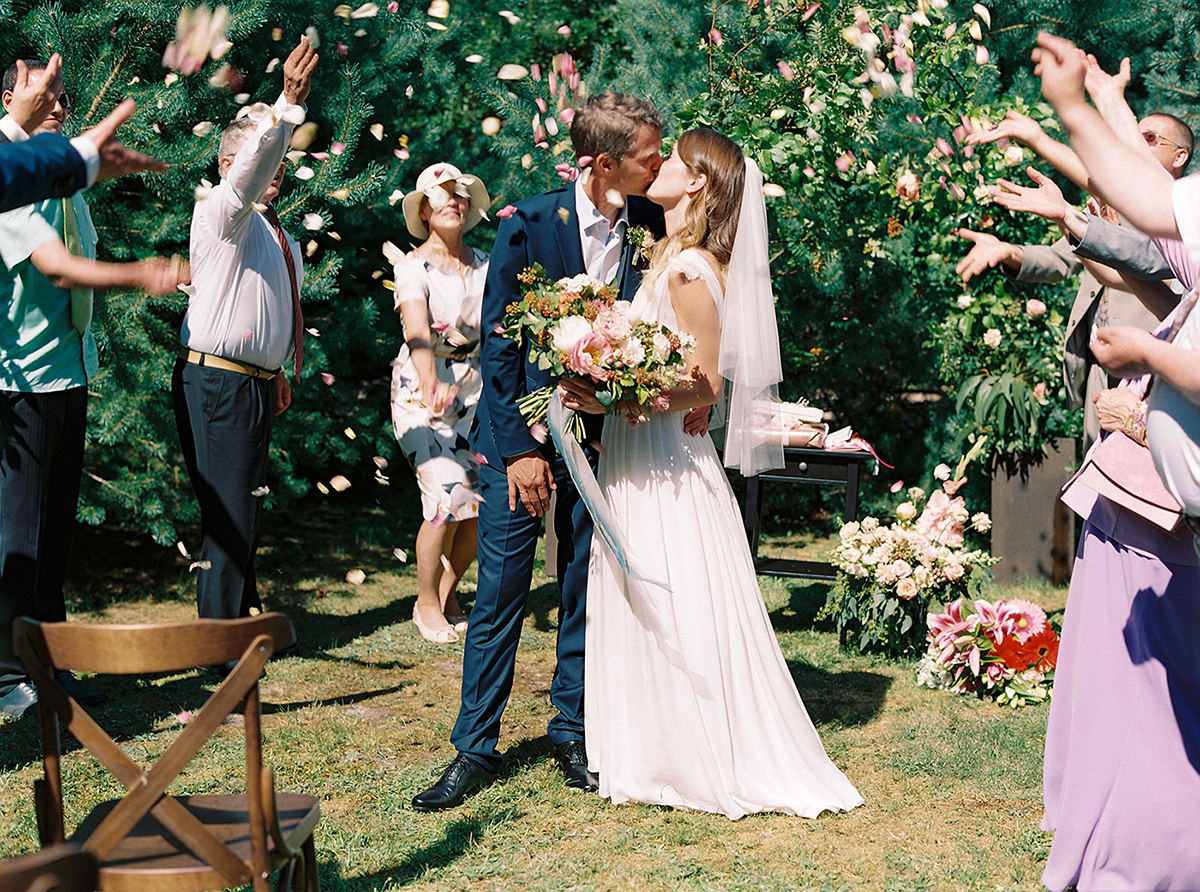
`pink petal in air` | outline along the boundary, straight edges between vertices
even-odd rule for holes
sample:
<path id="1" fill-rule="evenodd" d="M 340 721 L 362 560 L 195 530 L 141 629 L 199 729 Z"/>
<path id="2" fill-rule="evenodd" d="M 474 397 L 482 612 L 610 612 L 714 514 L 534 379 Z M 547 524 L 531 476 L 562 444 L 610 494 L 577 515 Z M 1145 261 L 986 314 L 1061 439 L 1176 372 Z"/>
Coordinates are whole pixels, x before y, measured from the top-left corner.
<path id="1" fill-rule="evenodd" d="M 509 204 L 495 213 L 498 218 L 510 218 L 516 210 L 515 205 Z"/>

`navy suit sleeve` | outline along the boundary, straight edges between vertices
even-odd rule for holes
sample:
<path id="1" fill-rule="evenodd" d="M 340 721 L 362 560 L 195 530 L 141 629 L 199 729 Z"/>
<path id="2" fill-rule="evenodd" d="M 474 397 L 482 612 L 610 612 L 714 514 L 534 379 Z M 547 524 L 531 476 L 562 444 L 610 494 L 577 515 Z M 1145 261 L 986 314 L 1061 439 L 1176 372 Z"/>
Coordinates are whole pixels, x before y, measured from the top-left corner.
<path id="1" fill-rule="evenodd" d="M 517 210 L 510 218 L 501 221 L 491 257 L 482 304 L 481 323 L 482 332 L 481 363 L 484 393 L 493 436 L 500 456 L 505 458 L 531 451 L 539 446 L 516 404 L 517 399 L 527 394 L 524 346 L 496 332 L 508 304 L 520 299 L 521 287 L 517 275 L 531 265 L 528 224 L 523 211 Z"/>
<path id="2" fill-rule="evenodd" d="M 65 197 L 87 186 L 85 161 L 64 137 L 53 134 L 41 134 L 21 143 L 8 143 L 0 145 L 0 212 L 9 210 L 53 197 Z"/>

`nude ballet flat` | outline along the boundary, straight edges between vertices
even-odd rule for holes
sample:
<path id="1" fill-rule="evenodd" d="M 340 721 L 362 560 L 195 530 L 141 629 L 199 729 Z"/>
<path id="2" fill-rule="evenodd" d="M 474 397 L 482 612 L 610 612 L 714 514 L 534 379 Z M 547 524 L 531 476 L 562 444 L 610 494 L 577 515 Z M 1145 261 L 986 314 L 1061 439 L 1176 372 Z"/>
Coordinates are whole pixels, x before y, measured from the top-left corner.
<path id="1" fill-rule="evenodd" d="M 458 641 L 458 636 L 453 627 L 449 625 L 435 630 L 428 627 L 421 621 L 418 609 L 414 604 L 412 619 L 422 637 L 433 643 L 442 644 L 450 644 Z"/>

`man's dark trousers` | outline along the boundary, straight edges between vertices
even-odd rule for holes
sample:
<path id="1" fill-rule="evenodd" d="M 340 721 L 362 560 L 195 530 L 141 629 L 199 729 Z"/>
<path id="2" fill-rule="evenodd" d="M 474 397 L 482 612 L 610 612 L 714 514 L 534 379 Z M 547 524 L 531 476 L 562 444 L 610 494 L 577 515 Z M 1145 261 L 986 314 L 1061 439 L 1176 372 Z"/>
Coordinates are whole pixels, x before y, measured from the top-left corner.
<path id="1" fill-rule="evenodd" d="M 264 496 L 255 493 L 266 484 L 269 440 L 276 401 L 276 383 L 232 371 L 202 366 L 178 360 L 173 377 L 174 409 L 185 460 L 201 512 L 202 542 L 198 557 L 197 606 L 201 618 L 236 618 L 249 615 L 251 608 L 262 609 L 256 585 L 255 560 Z"/>
<path id="2" fill-rule="evenodd" d="M 87 408 L 87 389 L 83 386 L 49 393 L 0 392 L 0 693 L 28 677 L 12 647 L 11 626 L 17 616 L 28 616 L 47 623 L 66 619 L 63 587 L 75 525 L 83 461 Z"/>

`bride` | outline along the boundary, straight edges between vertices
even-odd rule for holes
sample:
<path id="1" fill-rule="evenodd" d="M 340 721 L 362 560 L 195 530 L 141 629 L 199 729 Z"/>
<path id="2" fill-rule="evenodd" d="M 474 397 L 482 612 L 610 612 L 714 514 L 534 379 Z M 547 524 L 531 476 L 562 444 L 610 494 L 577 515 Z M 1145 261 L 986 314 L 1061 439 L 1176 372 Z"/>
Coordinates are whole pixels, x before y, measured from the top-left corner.
<path id="1" fill-rule="evenodd" d="M 710 436 L 684 433 L 685 410 L 716 403 L 725 379 L 732 385 L 725 462 L 749 475 L 783 463 L 779 437 L 772 443 L 756 413 L 780 379 L 779 345 L 770 287 L 761 172 L 729 138 L 707 129 L 684 132 L 646 195 L 664 208 L 668 235 L 655 249 L 650 270 L 632 305 L 636 314 L 693 335 L 692 376 L 667 393 L 670 407 L 633 426 L 621 415 L 606 415 L 598 477 L 604 499 L 632 546 L 645 577 L 665 580 L 666 588 L 630 576 L 601 536 L 593 536 L 587 599 L 585 725 L 589 769 L 599 774 L 599 793 L 617 803 L 632 801 L 722 813 L 732 819 L 770 810 L 808 817 L 858 806 L 863 799 L 827 756 L 784 662 L 761 595 L 736 502 Z M 568 379 L 560 385 L 565 407 L 593 412 L 604 411 L 587 383 Z"/>

